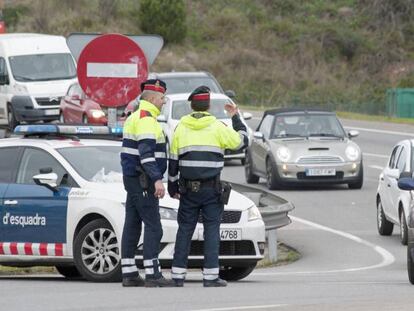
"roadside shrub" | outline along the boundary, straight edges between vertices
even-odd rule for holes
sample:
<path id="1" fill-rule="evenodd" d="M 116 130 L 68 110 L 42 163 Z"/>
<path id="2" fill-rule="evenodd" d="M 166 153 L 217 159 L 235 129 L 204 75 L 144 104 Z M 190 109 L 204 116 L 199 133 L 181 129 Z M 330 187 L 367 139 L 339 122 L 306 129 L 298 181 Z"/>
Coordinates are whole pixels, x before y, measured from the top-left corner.
<path id="1" fill-rule="evenodd" d="M 185 39 L 187 30 L 186 23 L 186 14 L 185 5 L 183 0 L 171 0 L 167 1 L 161 0 L 140 0 L 140 7 L 138 12 L 140 28 L 146 33 L 157 34 L 161 35 L 167 43 L 180 43 Z"/>

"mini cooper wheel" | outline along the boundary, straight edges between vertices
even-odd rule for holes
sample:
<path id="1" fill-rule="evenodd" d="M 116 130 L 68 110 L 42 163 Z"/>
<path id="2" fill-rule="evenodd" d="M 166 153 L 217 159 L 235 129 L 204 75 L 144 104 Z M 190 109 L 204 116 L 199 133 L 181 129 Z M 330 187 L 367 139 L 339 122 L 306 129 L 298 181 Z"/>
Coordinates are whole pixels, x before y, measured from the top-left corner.
<path id="1" fill-rule="evenodd" d="M 277 166 L 274 161 L 270 158 L 269 157 L 266 161 L 266 180 L 267 178 L 266 184 L 269 190 L 273 190 L 280 189 L 281 185 L 279 175 L 277 170 Z"/>
<path id="2" fill-rule="evenodd" d="M 400 240 L 402 245 L 407 245 L 408 239 L 408 231 L 405 214 L 404 210 L 402 210 L 400 214 Z"/>
<path id="3" fill-rule="evenodd" d="M 87 280 L 95 282 L 116 282 L 121 280 L 120 249 L 117 238 L 112 227 L 110 225 L 105 219 L 98 219 L 92 221 L 83 227 L 75 238 L 74 245 L 74 259 L 76 266 L 79 271 Z"/>
<path id="4" fill-rule="evenodd" d="M 388 236 L 392 234 L 393 228 L 393 223 L 387 220 L 384 213 L 381 201 L 382 200 L 378 199 L 377 208 L 377 228 L 380 235 Z"/>
<path id="5" fill-rule="evenodd" d="M 245 174 L 246 182 L 250 184 L 257 184 L 259 181 L 259 176 L 253 174 L 252 169 L 252 161 L 251 157 L 248 152 L 246 152 L 245 159 Z"/>

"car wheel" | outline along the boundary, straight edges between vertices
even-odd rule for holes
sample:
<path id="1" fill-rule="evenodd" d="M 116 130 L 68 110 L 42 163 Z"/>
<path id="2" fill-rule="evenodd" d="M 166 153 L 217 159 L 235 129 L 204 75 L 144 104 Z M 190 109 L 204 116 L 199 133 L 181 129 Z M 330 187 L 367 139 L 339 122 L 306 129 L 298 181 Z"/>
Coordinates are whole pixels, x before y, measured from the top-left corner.
<path id="1" fill-rule="evenodd" d="M 414 285 L 414 244 L 409 244 L 407 248 L 407 268 L 408 276 L 410 283 Z"/>
<path id="2" fill-rule="evenodd" d="M 16 128 L 15 127 L 19 125 L 19 123 L 16 118 L 12 107 L 10 104 L 7 107 L 8 120 L 8 124 L 10 131 L 12 131 Z"/>
<path id="3" fill-rule="evenodd" d="M 407 245 L 408 237 L 408 231 L 405 214 L 404 210 L 402 210 L 402 211 L 400 214 L 400 240 L 403 245 Z"/>
<path id="4" fill-rule="evenodd" d="M 116 282 L 121 280 L 120 249 L 117 238 L 112 227 L 110 225 L 105 219 L 97 219 L 90 222 L 82 228 L 76 237 L 74 243 L 74 258 L 76 266 L 79 271 L 87 280 L 95 282 Z"/>
<path id="5" fill-rule="evenodd" d="M 381 201 L 379 198 L 377 205 L 377 228 L 380 235 L 387 236 L 391 235 L 393 231 L 393 223 L 387 220 L 384 213 Z"/>
<path id="6" fill-rule="evenodd" d="M 361 189 L 363 185 L 363 163 L 361 162 L 360 168 L 357 181 L 352 183 L 349 183 L 348 186 L 351 189 Z"/>
<path id="7" fill-rule="evenodd" d="M 246 152 L 245 161 L 245 174 L 246 182 L 250 184 L 257 184 L 259 181 L 259 176 L 253 174 L 252 169 L 252 161 L 251 157 L 248 152 Z"/>
<path id="8" fill-rule="evenodd" d="M 281 187 L 280 182 L 279 173 L 278 175 L 277 167 L 273 160 L 269 157 L 266 161 L 266 177 L 267 179 L 266 184 L 269 190 L 275 190 L 280 188 Z"/>
<path id="9" fill-rule="evenodd" d="M 220 278 L 221 278 L 228 281 L 237 281 L 242 279 L 246 277 L 255 269 L 256 265 L 256 263 L 252 265 L 245 267 L 225 267 L 222 269 L 220 269 L 219 274 Z"/>
<path id="10" fill-rule="evenodd" d="M 76 267 L 72 265 L 68 266 L 64 265 L 57 265 L 55 267 L 58 272 L 65 277 L 71 279 L 76 278 L 80 278 L 81 276 L 81 275 Z"/>

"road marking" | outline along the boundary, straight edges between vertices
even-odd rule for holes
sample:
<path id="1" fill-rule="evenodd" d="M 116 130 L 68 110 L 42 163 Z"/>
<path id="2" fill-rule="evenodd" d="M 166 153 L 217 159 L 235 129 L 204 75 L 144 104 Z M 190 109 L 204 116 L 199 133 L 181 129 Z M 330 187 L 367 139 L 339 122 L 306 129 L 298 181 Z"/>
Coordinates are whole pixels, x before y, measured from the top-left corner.
<path id="1" fill-rule="evenodd" d="M 381 268 L 392 264 L 395 260 L 395 258 L 390 252 L 383 248 L 349 233 L 331 228 L 326 226 L 315 223 L 307 220 L 292 216 L 288 216 L 293 220 L 315 228 L 335 234 L 371 248 L 376 252 L 382 257 L 382 261 L 380 263 L 373 265 L 360 267 L 343 269 L 331 270 L 305 271 L 287 272 L 275 272 L 257 273 L 253 272 L 252 276 L 258 275 L 262 276 L 271 275 L 290 275 L 317 274 L 323 274 L 349 272 L 353 272 L 374 269 Z"/>
<path id="2" fill-rule="evenodd" d="M 240 310 L 247 310 L 262 309 L 266 309 L 282 307 L 287 306 L 286 304 L 275 304 L 273 305 L 265 305 L 247 306 L 227 307 L 223 308 L 219 308 L 203 309 L 195 309 L 197 310 L 191 309 L 194 311 L 221 311 Z"/>
<path id="3" fill-rule="evenodd" d="M 362 131 L 372 132 L 374 133 L 389 134 L 394 135 L 407 136 L 414 137 L 414 134 L 405 132 L 394 131 L 382 130 L 366 128 L 355 127 L 351 126 L 344 126 L 345 129 L 352 129 Z"/>
<path id="4" fill-rule="evenodd" d="M 369 165 L 370 168 L 377 169 L 382 171 L 384 168 L 380 166 L 374 165 Z"/>
<path id="5" fill-rule="evenodd" d="M 380 154 L 369 153 L 363 152 L 362 154 L 365 156 L 373 157 L 384 158 L 388 159 L 389 157 L 388 155 L 384 155 Z"/>

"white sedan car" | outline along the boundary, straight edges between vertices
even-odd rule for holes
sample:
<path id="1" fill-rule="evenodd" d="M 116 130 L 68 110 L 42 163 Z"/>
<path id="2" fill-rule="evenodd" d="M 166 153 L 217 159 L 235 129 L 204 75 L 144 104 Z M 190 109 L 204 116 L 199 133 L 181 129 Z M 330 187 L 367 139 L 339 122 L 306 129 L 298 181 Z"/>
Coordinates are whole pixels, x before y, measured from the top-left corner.
<path id="1" fill-rule="evenodd" d="M 393 149 L 391 155 L 387 164 L 379 176 L 379 180 L 376 199 L 377 205 L 377 224 L 379 235 L 391 235 L 393 230 L 394 225 L 398 225 L 400 229 L 400 240 L 403 245 L 407 245 L 407 225 L 410 208 L 413 202 L 411 191 L 400 190 L 398 186 L 398 180 L 400 176 L 407 177 L 411 177 L 414 169 L 413 165 L 414 157 L 413 150 L 414 144 L 414 140 L 403 140 L 396 145 Z"/>
<path id="2" fill-rule="evenodd" d="M 190 94 L 172 94 L 167 96 L 167 101 L 162 110 L 158 119 L 162 124 L 164 132 L 166 136 L 167 142 L 171 142 L 173 133 L 181 118 L 182 117 L 192 112 L 189 100 L 187 100 Z M 210 108 L 209 112 L 222 122 L 229 126 L 232 126 L 231 118 L 227 116 L 224 106 L 227 102 L 234 103 L 227 95 L 216 93 L 211 93 L 210 98 Z M 225 150 L 225 159 L 240 159 L 244 166 L 245 161 L 245 151 L 239 151 Z M 252 114 L 246 112 L 241 115 L 242 122 L 246 125 L 247 131 L 250 137 L 252 133 L 245 121 L 252 118 Z"/>
<path id="3" fill-rule="evenodd" d="M 103 282 L 120 280 L 120 244 L 124 220 L 124 207 L 126 196 L 123 185 L 119 155 L 121 147 L 120 141 L 97 139 L 93 134 L 107 134 L 111 130 L 107 127 L 48 125 L 26 125 L 15 130 L 23 136 L 0 140 L 0 265 L 19 266 L 52 265 L 63 275 L 69 277 L 82 276 L 91 281 Z M 265 241 L 265 229 L 259 210 L 251 200 L 234 190 L 222 216 L 220 253 L 221 277 L 228 280 L 237 280 L 246 277 L 263 257 Z M 159 257 L 162 267 L 170 267 L 172 261 L 177 227 L 176 217 L 179 201 L 166 197 L 160 201 L 160 211 L 164 233 L 161 244 Z M 202 267 L 203 257 L 203 228 L 201 218 L 193 235 L 188 267 Z M 142 236 L 136 251 L 136 259 L 139 265 L 142 260 Z"/>

